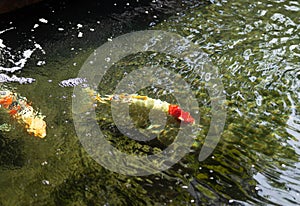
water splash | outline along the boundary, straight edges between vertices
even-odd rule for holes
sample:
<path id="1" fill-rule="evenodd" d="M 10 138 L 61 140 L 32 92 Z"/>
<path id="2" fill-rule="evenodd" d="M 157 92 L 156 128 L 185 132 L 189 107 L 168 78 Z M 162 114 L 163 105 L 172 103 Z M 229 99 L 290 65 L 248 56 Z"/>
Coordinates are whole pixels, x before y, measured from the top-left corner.
<path id="1" fill-rule="evenodd" d="M 14 73 L 23 69 L 28 61 L 36 50 L 40 50 L 44 55 L 46 53 L 45 52 L 41 46 L 41 45 L 33 41 L 33 48 L 29 48 L 22 51 L 13 51 L 13 49 L 6 45 L 3 39 L 0 39 L 0 83 L 9 82 L 18 82 L 21 84 L 29 84 L 35 81 L 35 79 L 31 78 L 23 77 L 19 77 L 15 75 L 10 76 L 6 73 Z M 0 31 L 0 35 L 8 31 L 15 29 L 16 28 L 12 27 L 7 29 Z"/>

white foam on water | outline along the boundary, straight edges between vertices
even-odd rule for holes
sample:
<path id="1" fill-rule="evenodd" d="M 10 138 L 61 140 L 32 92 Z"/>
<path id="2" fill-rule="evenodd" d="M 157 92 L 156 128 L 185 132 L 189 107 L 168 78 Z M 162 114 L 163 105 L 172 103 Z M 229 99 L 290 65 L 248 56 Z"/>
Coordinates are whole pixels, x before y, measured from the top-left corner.
<path id="1" fill-rule="evenodd" d="M 15 75 L 10 76 L 6 73 L 13 73 L 17 71 L 21 71 L 25 66 L 27 62 L 31 57 L 33 53 L 37 50 L 39 50 L 44 54 L 46 53 L 45 52 L 41 46 L 41 45 L 35 42 L 33 42 L 33 47 L 31 44 L 29 48 L 22 51 L 14 51 L 13 49 L 6 45 L 5 40 L 1 39 L 0 38 L 0 83 L 7 82 L 18 82 L 21 84 L 26 84 L 31 83 L 35 81 L 33 78 L 19 77 Z M 16 28 L 12 27 L 7 29 L 0 31 L 0 35 L 10 30 L 14 29 Z M 2 73 L 1 72 L 5 72 L 4 74 Z"/>
<path id="2" fill-rule="evenodd" d="M 29 84 L 35 81 L 36 80 L 32 78 L 18 77 L 14 75 L 11 77 L 5 74 L 0 74 L 0 83 L 11 82 L 17 82 L 21 84 Z"/>
<path id="3" fill-rule="evenodd" d="M 33 48 L 35 49 L 28 49 L 24 51 L 23 52 L 23 58 L 21 58 L 17 61 L 15 63 L 13 59 L 10 59 L 10 63 L 11 61 L 15 66 L 9 68 L 7 67 L 0 66 L 0 71 L 4 71 L 13 73 L 18 70 L 21 70 L 25 65 L 28 60 L 31 56 L 32 54 L 37 48 Z M 14 55 L 11 55 L 11 57 L 14 57 Z"/>
<path id="4" fill-rule="evenodd" d="M 2 52 L 4 54 L 5 54 L 10 58 L 6 60 L 14 65 L 11 67 L 7 67 L 0 65 L 0 71 L 3 71 L 13 73 L 16 71 L 23 69 L 28 60 L 36 50 L 38 50 L 42 51 L 43 54 L 45 54 L 45 52 L 42 48 L 40 44 L 36 43 L 34 43 L 34 48 L 32 49 L 27 49 L 22 52 L 22 57 L 18 57 L 20 58 L 16 60 L 16 55 L 12 54 L 11 49 L 3 43 L 5 42 L 1 39 L 0 40 L 0 56 Z M 15 53 L 17 53 L 16 51 Z M 0 63 L 1 65 L 1 61 Z"/>
<path id="5" fill-rule="evenodd" d="M 10 27 L 10 28 L 0 31 L 0 34 L 4 33 L 10 30 L 15 29 L 15 27 Z"/>
<path id="6" fill-rule="evenodd" d="M 85 80 L 87 79 L 77 78 L 73 78 L 65 80 L 64 80 L 59 83 L 59 86 L 64 87 L 74 87 L 87 81 Z"/>
<path id="7" fill-rule="evenodd" d="M 1 38 L 0 41 L 0 46 L 1 48 L 5 48 L 7 46 L 3 44 L 3 40 Z"/>

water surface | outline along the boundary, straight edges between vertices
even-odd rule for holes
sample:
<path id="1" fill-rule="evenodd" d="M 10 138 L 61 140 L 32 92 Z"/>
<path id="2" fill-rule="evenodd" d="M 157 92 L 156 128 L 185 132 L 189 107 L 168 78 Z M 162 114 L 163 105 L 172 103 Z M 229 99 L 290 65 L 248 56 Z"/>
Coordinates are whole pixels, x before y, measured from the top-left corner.
<path id="1" fill-rule="evenodd" d="M 42 140 L 29 136 L 20 125 L 11 120 L 4 112 L 0 113 L 1 123 L 9 123 L 13 129 L 1 132 L 0 141 L 0 166 L 1 171 L 0 184 L 0 203 L 4 205 L 20 205 L 24 204 L 47 205 L 177 205 L 214 205 L 218 204 L 249 205 L 290 205 L 299 203 L 300 183 L 299 147 L 300 127 L 299 105 L 300 95 L 300 40 L 299 36 L 300 22 L 300 4 L 296 1 L 270 1 L 264 0 L 256 2 L 236 0 L 238 1 L 212 1 L 208 4 L 200 5 L 190 3 L 167 18 L 161 10 L 152 10 L 146 6 L 141 6 L 136 9 L 137 16 L 125 14 L 119 11 L 106 15 L 98 15 L 99 10 L 86 9 L 79 18 L 75 18 L 75 10 L 54 8 L 45 5 L 46 11 L 30 18 L 25 24 L 15 17 L 7 15 L 2 19 L 0 37 L 0 64 L 1 80 L 4 84 L 32 101 L 32 105 L 45 115 L 48 126 L 48 133 L 46 138 Z M 129 177 L 110 172 L 96 163 L 81 146 L 74 130 L 71 107 L 73 87 L 65 82 L 76 77 L 81 66 L 89 55 L 108 39 L 133 30 L 150 29 L 148 28 L 175 32 L 191 40 L 207 53 L 219 69 L 225 89 L 227 104 L 227 115 L 226 124 L 221 140 L 211 156 L 201 163 L 197 160 L 200 148 L 194 148 L 192 152 L 166 172 L 145 177 Z M 168 58 L 160 54 L 138 54 L 127 58 L 119 64 L 100 86 L 99 92 L 103 94 L 113 92 L 112 87 L 124 74 L 146 64 L 161 65 L 180 73 L 188 82 L 194 74 L 187 72 L 189 68 L 176 58 Z M 128 152 L 141 153 L 162 149 L 170 143 L 163 137 L 148 145 L 135 142 L 120 134 L 110 119 L 109 108 L 100 107 L 97 114 L 99 124 L 115 146 Z M 197 81 L 190 81 L 200 106 L 201 122 L 202 131 L 197 138 L 198 143 L 202 144 L 210 122 L 210 102 L 202 84 Z M 162 99 L 170 98 L 159 91 L 141 91 Z M 19 18 L 26 16 L 26 11 L 19 13 Z M 169 132 L 177 125 L 171 122 Z M 124 19 L 121 14 L 129 18 Z"/>

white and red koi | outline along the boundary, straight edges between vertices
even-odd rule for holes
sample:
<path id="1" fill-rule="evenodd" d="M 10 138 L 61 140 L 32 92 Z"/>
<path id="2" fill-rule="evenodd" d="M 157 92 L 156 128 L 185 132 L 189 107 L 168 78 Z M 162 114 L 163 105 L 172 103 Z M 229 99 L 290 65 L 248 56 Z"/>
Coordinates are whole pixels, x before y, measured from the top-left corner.
<path id="1" fill-rule="evenodd" d="M 171 104 L 167 102 L 157 99 L 150 98 L 146 96 L 143 96 L 132 94 L 107 95 L 104 97 L 102 97 L 97 93 L 89 88 L 85 88 L 85 89 L 89 94 L 95 98 L 95 100 L 101 103 L 106 103 L 110 101 L 120 102 L 122 103 L 126 103 L 139 106 L 144 108 L 158 110 L 156 111 L 161 111 L 185 123 L 187 123 L 194 124 L 195 122 L 194 118 L 192 117 L 190 113 L 183 110 L 177 105 Z"/>
<path id="2" fill-rule="evenodd" d="M 34 111 L 33 107 L 29 105 L 26 98 L 19 95 L 18 94 L 11 91 L 10 90 L 1 88 L 0 93 L 0 106 L 7 110 L 8 113 L 15 119 L 20 123 L 25 125 L 26 129 L 29 134 L 32 134 L 37 137 L 44 138 L 46 135 L 46 122 L 43 120 L 44 116 L 40 115 L 38 112 Z"/>

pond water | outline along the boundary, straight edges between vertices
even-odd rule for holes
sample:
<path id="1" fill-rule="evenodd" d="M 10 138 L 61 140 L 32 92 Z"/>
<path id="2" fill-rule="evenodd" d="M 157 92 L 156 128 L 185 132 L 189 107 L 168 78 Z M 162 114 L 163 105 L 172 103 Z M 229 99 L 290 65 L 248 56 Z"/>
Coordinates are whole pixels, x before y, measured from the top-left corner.
<path id="1" fill-rule="evenodd" d="M 212 1 L 203 3 L 175 1 L 164 3 L 159 1 L 132 3 L 102 5 L 93 1 L 87 1 L 86 5 L 61 1 L 55 4 L 47 1 L 0 17 L 0 82 L 6 87 L 26 97 L 45 117 L 47 124 L 47 136 L 43 139 L 33 137 L 26 133 L 23 126 L 8 116 L 5 111 L 1 111 L 0 117 L 2 128 L 0 135 L 0 205 L 209 205 L 227 204 L 231 205 L 294 205 L 300 203 L 300 113 L 300 36 L 300 3 L 296 1 L 279 0 L 243 1 Z M 118 174 L 106 169 L 93 160 L 82 146 L 75 132 L 72 115 L 73 84 L 81 67 L 90 54 L 104 43 L 122 34 L 145 29 L 161 30 L 176 33 L 188 39 L 209 55 L 213 64 L 217 67 L 224 86 L 227 116 L 223 133 L 217 146 L 209 157 L 203 161 L 198 160 L 200 147 L 194 146 L 190 152 L 168 170 L 147 176 L 137 177 Z M 180 74 L 190 84 L 199 104 L 201 129 L 195 141 L 198 145 L 202 144 L 209 128 L 211 117 L 209 97 L 199 78 L 191 80 L 194 73 L 179 59 L 153 53 L 141 53 L 127 57 L 113 67 L 100 84 L 98 91 L 102 94 L 111 94 L 115 85 L 127 73 L 145 65 L 161 65 Z M 157 141 L 141 143 L 127 138 L 119 132 L 111 118 L 110 107 L 101 106 L 96 109 L 98 123 L 112 145 L 126 152 L 138 154 L 147 154 L 151 151 L 160 151 L 170 143 L 173 129 L 178 129 L 178 123 L 170 121 L 166 128 L 166 134 L 160 136 Z M 174 101 L 171 95 L 159 90 L 147 89 L 140 92 L 163 100 Z M 109 7 L 109 13 L 105 8 Z"/>

